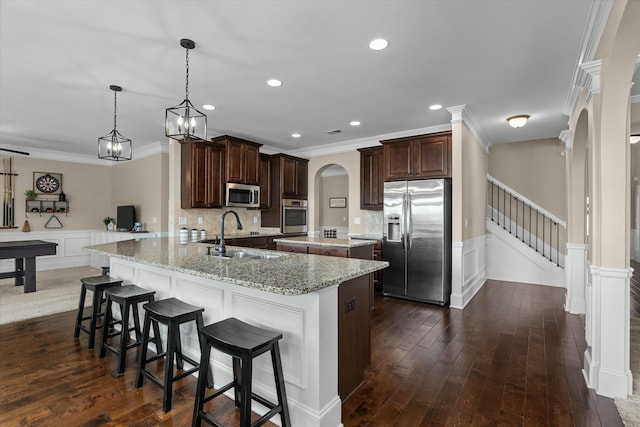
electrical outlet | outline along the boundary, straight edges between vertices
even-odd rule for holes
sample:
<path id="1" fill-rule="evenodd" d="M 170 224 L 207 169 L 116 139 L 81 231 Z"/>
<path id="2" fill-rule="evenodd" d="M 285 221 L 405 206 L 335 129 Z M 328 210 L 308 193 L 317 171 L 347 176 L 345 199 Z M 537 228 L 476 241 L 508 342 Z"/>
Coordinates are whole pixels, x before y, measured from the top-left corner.
<path id="1" fill-rule="evenodd" d="M 155 216 L 152 217 L 152 222 L 153 224 L 157 223 L 157 217 Z"/>
<path id="2" fill-rule="evenodd" d="M 203 225 L 203 218 L 204 217 L 200 216 L 198 218 L 198 225 Z"/>
<path id="3" fill-rule="evenodd" d="M 360 218 L 361 217 L 358 216 L 354 217 L 354 224 L 360 224 Z"/>
<path id="4" fill-rule="evenodd" d="M 187 218 L 182 216 L 180 217 L 179 218 L 179 225 L 187 225 Z"/>
<path id="5" fill-rule="evenodd" d="M 258 218 L 259 217 L 255 216 L 253 218 L 253 223 L 256 224 L 258 223 Z"/>
<path id="6" fill-rule="evenodd" d="M 347 313 L 356 309 L 356 299 L 354 298 L 345 302 L 345 313 Z"/>
<path id="7" fill-rule="evenodd" d="M 375 220 L 375 224 L 378 225 L 379 225 L 381 221 L 380 217 L 376 217 Z"/>

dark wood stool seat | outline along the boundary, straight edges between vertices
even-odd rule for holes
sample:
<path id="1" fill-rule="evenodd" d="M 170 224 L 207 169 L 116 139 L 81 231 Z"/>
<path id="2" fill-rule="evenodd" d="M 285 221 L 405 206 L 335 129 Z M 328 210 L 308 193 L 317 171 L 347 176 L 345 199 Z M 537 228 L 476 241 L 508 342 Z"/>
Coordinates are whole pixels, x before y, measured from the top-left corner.
<path id="1" fill-rule="evenodd" d="M 259 426 L 277 414 L 280 414 L 282 427 L 291 427 L 278 342 L 282 337 L 281 333 L 260 328 L 246 323 L 234 318 L 229 318 L 200 329 L 201 341 L 205 342 L 202 348 L 199 376 L 196 393 L 192 426 L 200 426 L 202 419 L 215 426 L 221 426 L 203 408 L 204 403 L 234 387 L 235 405 L 240 408 L 241 413 L 240 422 L 241 427 Z M 252 392 L 252 359 L 268 351 L 271 353 L 278 403 L 275 404 Z M 205 389 L 204 379 L 209 368 L 210 348 L 214 348 L 233 357 L 233 381 L 224 386 L 207 396 Z M 252 398 L 271 410 L 251 425 L 251 398 Z"/>
<path id="2" fill-rule="evenodd" d="M 136 388 L 142 387 L 145 376 L 163 388 L 163 411 L 168 412 L 171 408 L 171 402 L 173 382 L 192 374 L 198 371 L 200 364 L 186 356 L 182 354 L 180 338 L 180 325 L 195 320 L 198 331 L 204 326 L 202 314 L 205 308 L 190 305 L 174 297 L 162 300 L 151 302 L 144 305 L 145 313 L 142 342 L 137 374 Z M 155 324 L 161 323 L 167 325 L 168 330 L 166 351 L 147 359 L 147 351 L 151 321 Z M 164 378 L 160 379 L 145 369 L 146 364 L 164 358 Z M 206 375 L 209 388 L 213 386 L 212 373 Z M 174 358 L 175 356 L 177 370 L 183 372 L 174 374 Z M 193 366 L 189 369 L 184 369 L 184 360 Z M 199 333 L 198 338 L 202 347 Z"/>
<path id="3" fill-rule="evenodd" d="M 153 302 L 155 291 L 148 290 L 132 284 L 130 285 L 108 288 L 105 292 L 106 298 L 106 303 L 105 314 L 103 324 L 107 326 L 102 328 L 102 335 L 99 358 L 104 358 L 107 348 L 118 355 L 117 375 L 124 374 L 126 355 L 126 350 L 140 345 L 142 341 L 142 332 L 140 326 L 139 317 L 138 304 L 142 302 Z M 161 353 L 162 349 L 158 325 L 154 323 L 154 340 L 157 353 Z M 121 320 L 113 320 L 112 309 L 113 303 L 120 305 Z M 120 336 L 120 341 L 118 347 L 109 344 L 107 339 Z M 135 339 L 133 343 L 129 343 L 129 334 L 132 329 L 135 334 Z M 121 326 L 119 330 L 110 333 L 110 328 L 119 324 Z M 129 323 L 131 311 L 133 311 L 133 328 L 129 327 Z"/>
<path id="4" fill-rule="evenodd" d="M 89 334 L 88 349 L 94 349 L 96 330 L 103 327 L 97 324 L 97 320 L 105 314 L 101 312 L 102 304 L 105 301 L 104 296 L 104 290 L 117 286 L 121 286 L 122 280 L 116 279 L 106 275 L 81 278 L 81 289 L 77 314 L 74 332 L 74 337 L 78 338 L 81 330 Z M 93 291 L 93 300 L 90 316 L 84 316 L 84 306 L 87 291 Z M 89 327 L 83 324 L 84 320 L 89 320 Z"/>

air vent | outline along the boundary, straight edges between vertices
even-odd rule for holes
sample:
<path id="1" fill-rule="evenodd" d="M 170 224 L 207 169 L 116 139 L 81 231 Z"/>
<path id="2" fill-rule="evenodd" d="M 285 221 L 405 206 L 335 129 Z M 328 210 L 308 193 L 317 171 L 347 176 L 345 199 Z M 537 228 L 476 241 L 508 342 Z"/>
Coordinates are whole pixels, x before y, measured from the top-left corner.
<path id="1" fill-rule="evenodd" d="M 325 131 L 326 134 L 333 135 L 338 134 L 342 132 L 340 129 L 335 129 L 333 130 Z"/>

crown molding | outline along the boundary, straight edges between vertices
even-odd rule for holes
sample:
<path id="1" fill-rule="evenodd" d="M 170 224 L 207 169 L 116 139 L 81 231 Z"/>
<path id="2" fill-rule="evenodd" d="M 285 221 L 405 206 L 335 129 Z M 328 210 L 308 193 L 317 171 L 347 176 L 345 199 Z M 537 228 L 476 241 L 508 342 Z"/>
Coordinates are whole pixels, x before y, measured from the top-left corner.
<path id="1" fill-rule="evenodd" d="M 585 80 L 584 87 L 588 88 L 588 93 L 585 101 L 589 105 L 592 95 L 600 93 L 601 89 L 600 78 L 602 66 L 602 60 L 598 59 L 593 61 L 583 63 L 579 66 L 584 72 Z"/>
<path id="2" fill-rule="evenodd" d="M 587 83 L 587 76 L 582 65 L 589 62 L 594 58 L 596 50 L 605 27 L 613 4 L 613 0 L 592 0 L 587 20 L 587 24 L 584 31 L 580 48 L 568 94 L 563 109 L 563 113 L 570 117 L 574 110 L 580 93 Z"/>
<path id="3" fill-rule="evenodd" d="M 463 123 L 486 154 L 487 152 L 488 154 L 491 141 L 487 139 L 481 131 L 479 126 L 473 115 L 471 113 L 470 109 L 465 104 L 457 106 L 449 107 L 447 109 L 452 115 L 451 123 Z"/>
<path id="4" fill-rule="evenodd" d="M 351 140 L 315 147 L 286 151 L 280 150 L 279 152 L 300 157 L 311 157 L 335 154 L 356 150 L 359 148 L 363 148 L 380 145 L 380 140 L 392 139 L 424 134 L 440 132 L 451 130 L 451 124 L 446 124 L 398 132 Z"/>
<path id="5" fill-rule="evenodd" d="M 95 155 L 88 155 L 50 150 L 35 148 L 30 148 L 26 149 L 22 146 L 15 146 L 7 144 L 2 144 L 3 148 L 29 152 L 29 158 L 66 162 L 105 166 L 113 166 L 122 162 L 118 162 L 100 159 Z M 155 142 L 137 150 L 134 149 L 133 153 L 134 157 L 131 161 L 133 161 L 161 153 L 169 153 L 169 142 Z"/>
<path id="6" fill-rule="evenodd" d="M 572 131 L 567 129 L 560 132 L 559 137 L 560 140 L 564 142 L 565 146 L 565 149 L 572 149 L 573 143 L 573 133 Z"/>

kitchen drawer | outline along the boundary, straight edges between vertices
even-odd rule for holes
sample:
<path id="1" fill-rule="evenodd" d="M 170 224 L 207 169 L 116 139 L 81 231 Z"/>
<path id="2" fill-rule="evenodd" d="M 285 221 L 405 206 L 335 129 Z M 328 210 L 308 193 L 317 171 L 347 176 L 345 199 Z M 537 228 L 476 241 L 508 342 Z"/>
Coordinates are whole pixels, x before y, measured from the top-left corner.
<path id="1" fill-rule="evenodd" d="M 349 257 L 349 249 L 347 248 L 323 247 L 321 246 L 309 246 L 308 251 L 309 254 L 324 255 L 328 256 L 345 257 Z"/>
<path id="2" fill-rule="evenodd" d="M 278 251 L 292 252 L 299 253 L 308 253 L 307 251 L 307 247 L 306 245 L 296 244 L 290 244 L 277 242 L 277 243 L 276 247 Z"/>

